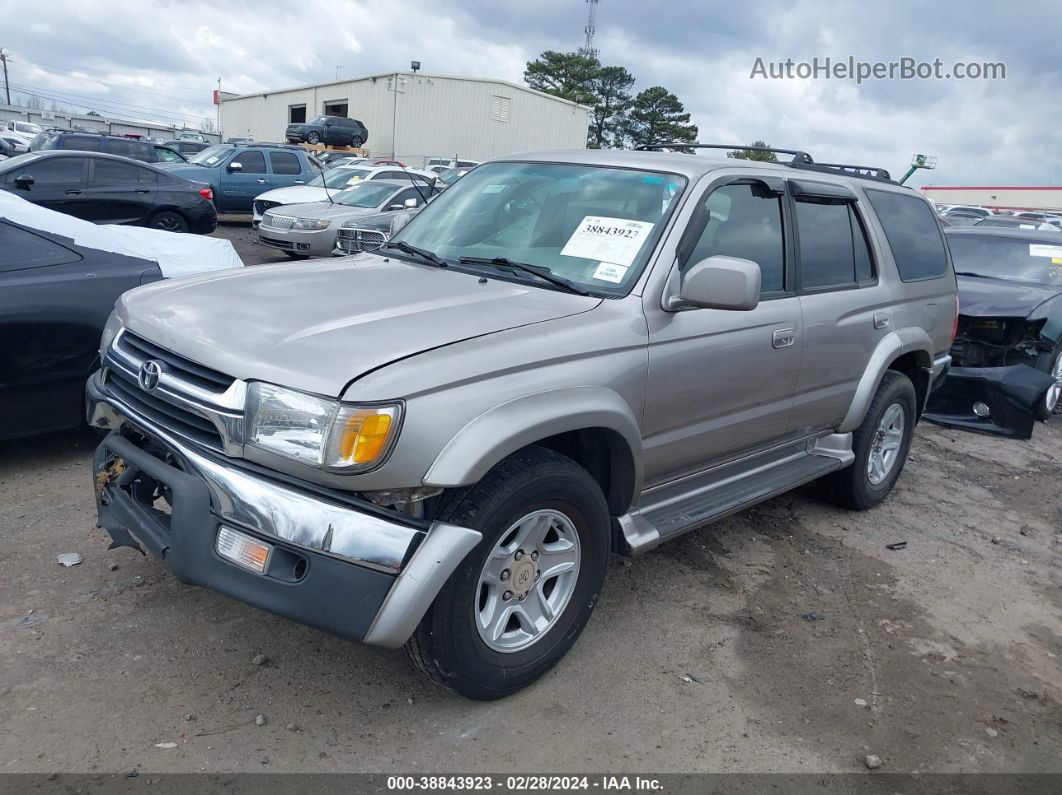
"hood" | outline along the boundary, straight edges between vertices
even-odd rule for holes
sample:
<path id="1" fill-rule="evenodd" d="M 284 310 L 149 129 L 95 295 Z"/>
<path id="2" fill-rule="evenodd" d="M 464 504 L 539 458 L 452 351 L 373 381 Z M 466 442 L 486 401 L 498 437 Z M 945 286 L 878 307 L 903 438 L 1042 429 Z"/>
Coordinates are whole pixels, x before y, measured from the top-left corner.
<path id="1" fill-rule="evenodd" d="M 960 310 L 961 315 L 972 317 L 1026 317 L 1043 302 L 1059 294 L 1059 288 L 1046 285 L 1021 283 L 998 279 L 981 277 L 957 276 Z"/>
<path id="2" fill-rule="evenodd" d="M 307 203 L 300 203 L 297 207 L 275 208 L 285 215 L 298 218 L 339 220 L 349 218 L 378 213 L 379 207 L 363 208 L 331 203 L 326 200 Z"/>
<path id="3" fill-rule="evenodd" d="M 136 334 L 201 364 L 242 379 L 260 380 L 328 396 L 338 397 L 349 382 L 390 362 L 467 339 L 587 311 L 600 304 L 600 299 L 492 279 L 479 283 L 479 276 L 365 254 L 359 257 L 312 260 L 306 263 L 259 267 L 146 285 L 123 294 L 116 308 L 125 325 Z"/>
<path id="4" fill-rule="evenodd" d="M 255 196 L 256 200 L 275 201 L 284 204 L 315 202 L 327 199 L 325 189 L 320 187 L 303 185 L 274 189 Z M 332 189 L 333 194 L 339 191 Z"/>

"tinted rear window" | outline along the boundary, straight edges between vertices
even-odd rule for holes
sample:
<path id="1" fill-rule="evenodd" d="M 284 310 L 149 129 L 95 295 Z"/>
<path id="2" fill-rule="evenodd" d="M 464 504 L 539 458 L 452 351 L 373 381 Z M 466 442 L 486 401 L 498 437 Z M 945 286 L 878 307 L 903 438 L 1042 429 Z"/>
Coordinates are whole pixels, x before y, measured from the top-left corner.
<path id="1" fill-rule="evenodd" d="M 947 253 L 939 225 L 928 203 L 917 197 L 870 189 L 866 193 L 883 227 L 902 281 L 912 281 L 940 277 L 947 273 Z"/>

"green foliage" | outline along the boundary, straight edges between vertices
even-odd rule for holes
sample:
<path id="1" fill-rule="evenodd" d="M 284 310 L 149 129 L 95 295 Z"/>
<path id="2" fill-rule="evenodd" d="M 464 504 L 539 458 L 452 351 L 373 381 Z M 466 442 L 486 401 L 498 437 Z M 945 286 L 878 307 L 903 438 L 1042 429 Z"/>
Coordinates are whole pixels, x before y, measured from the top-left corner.
<path id="1" fill-rule="evenodd" d="M 584 56 L 577 53 L 564 53 L 546 50 L 537 60 L 528 62 L 524 75 L 525 82 L 533 89 L 582 104 L 593 105 L 595 98 L 590 85 L 601 68 L 597 59 Z"/>
<path id="2" fill-rule="evenodd" d="M 639 93 L 634 99 L 626 118 L 625 129 L 626 137 L 634 146 L 661 142 L 697 142 L 698 127 L 690 122 L 690 116 L 676 96 L 661 86 L 653 86 Z M 689 152 L 693 150 L 676 147 L 676 151 L 684 151 Z"/>
<path id="3" fill-rule="evenodd" d="M 660 86 L 649 88 L 632 97 L 631 91 L 636 78 L 623 66 L 602 66 L 598 60 L 573 52 L 544 51 L 536 60 L 528 62 L 524 75 L 525 82 L 534 89 L 591 107 L 587 146 L 591 148 L 621 148 L 629 143 L 633 145 L 663 141 L 695 142 L 698 128 L 690 122 L 690 116 L 676 96 Z"/>
<path id="4" fill-rule="evenodd" d="M 766 162 L 777 162 L 777 158 L 774 152 L 768 152 L 752 151 L 741 149 L 742 150 L 731 151 L 727 153 L 727 157 L 737 159 L 752 160 Z M 767 148 L 768 144 L 761 140 L 755 140 L 749 145 L 754 147 Z"/>

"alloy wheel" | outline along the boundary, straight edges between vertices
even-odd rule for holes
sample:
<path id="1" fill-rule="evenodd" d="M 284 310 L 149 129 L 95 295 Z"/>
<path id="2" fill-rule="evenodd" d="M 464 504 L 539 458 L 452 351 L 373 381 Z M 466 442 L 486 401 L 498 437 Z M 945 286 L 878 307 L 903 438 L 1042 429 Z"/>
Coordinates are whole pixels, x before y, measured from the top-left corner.
<path id="1" fill-rule="evenodd" d="M 484 564 L 478 583 L 475 619 L 480 637 L 487 646 L 498 652 L 509 653 L 525 649 L 539 640 L 552 628 L 563 613 L 574 593 L 579 574 L 581 555 L 579 536 L 572 520 L 558 510 L 544 509 L 531 512 L 515 522 L 502 535 Z"/>
<path id="2" fill-rule="evenodd" d="M 881 484 L 894 469 L 900 456 L 906 422 L 904 411 L 900 404 L 894 403 L 885 410 L 875 432 L 867 462 L 867 473 L 870 483 L 876 486 Z"/>

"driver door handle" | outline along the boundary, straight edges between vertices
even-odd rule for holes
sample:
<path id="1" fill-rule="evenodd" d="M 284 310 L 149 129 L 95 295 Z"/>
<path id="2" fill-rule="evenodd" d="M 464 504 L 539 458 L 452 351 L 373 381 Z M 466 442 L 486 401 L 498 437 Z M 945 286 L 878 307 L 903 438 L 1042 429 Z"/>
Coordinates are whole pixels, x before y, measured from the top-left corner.
<path id="1" fill-rule="evenodd" d="M 260 178 L 255 181 L 259 184 L 265 184 L 269 183 L 267 179 Z"/>
<path id="2" fill-rule="evenodd" d="M 795 329 L 791 327 L 787 328 L 774 330 L 772 336 L 772 345 L 775 349 L 792 347 L 795 343 L 796 336 Z"/>
<path id="3" fill-rule="evenodd" d="M 65 193 L 67 195 L 81 195 L 83 191 L 76 189 L 72 189 L 70 190 L 66 190 Z"/>

